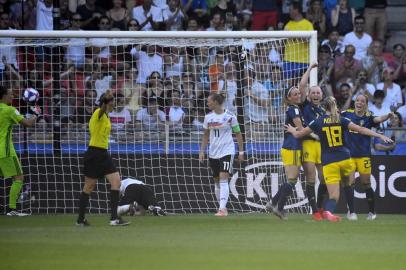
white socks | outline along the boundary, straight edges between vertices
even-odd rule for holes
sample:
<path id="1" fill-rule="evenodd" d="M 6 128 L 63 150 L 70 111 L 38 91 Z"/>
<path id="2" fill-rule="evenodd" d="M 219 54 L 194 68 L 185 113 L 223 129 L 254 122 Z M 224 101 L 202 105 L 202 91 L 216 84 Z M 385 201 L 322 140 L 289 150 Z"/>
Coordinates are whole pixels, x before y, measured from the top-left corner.
<path id="1" fill-rule="evenodd" d="M 219 209 L 226 209 L 227 204 L 229 196 L 229 187 L 228 180 L 226 179 L 221 179 L 219 184 L 220 188 L 220 200 L 219 205 L 220 203 Z"/>
<path id="2" fill-rule="evenodd" d="M 215 194 L 216 198 L 218 203 L 220 203 L 220 185 L 219 181 L 215 181 L 215 188 L 214 186 Z"/>

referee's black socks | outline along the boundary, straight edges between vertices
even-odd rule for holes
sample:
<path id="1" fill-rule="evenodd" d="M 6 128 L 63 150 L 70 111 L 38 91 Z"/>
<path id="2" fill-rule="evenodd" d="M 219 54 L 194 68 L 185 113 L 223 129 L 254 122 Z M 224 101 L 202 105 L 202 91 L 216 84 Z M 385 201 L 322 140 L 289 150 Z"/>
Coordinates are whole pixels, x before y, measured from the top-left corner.
<path id="1" fill-rule="evenodd" d="M 111 220 L 114 220 L 118 219 L 117 209 L 119 201 L 119 190 L 110 190 L 110 194 L 111 210 Z"/>
<path id="2" fill-rule="evenodd" d="M 79 199 L 79 211 L 78 222 L 80 222 L 84 220 L 85 216 L 85 212 L 88 205 L 90 195 L 84 192 L 82 192 Z"/>

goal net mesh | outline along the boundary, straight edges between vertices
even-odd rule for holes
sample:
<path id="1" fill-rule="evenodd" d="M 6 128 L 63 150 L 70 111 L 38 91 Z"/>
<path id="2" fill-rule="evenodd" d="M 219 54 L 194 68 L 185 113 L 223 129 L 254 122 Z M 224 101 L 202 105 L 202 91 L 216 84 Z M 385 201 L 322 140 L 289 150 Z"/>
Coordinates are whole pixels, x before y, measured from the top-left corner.
<path id="1" fill-rule="evenodd" d="M 223 93 L 226 97 L 225 108 L 237 115 L 244 138 L 246 160 L 242 163 L 235 161 L 230 183 L 229 211 L 240 212 L 263 211 L 266 203 L 277 191 L 279 186 L 286 180 L 279 152 L 282 144 L 286 105 L 284 101 L 284 92 L 291 86 L 297 84 L 309 61 L 309 38 L 207 39 L 185 39 L 75 38 L 30 39 L 3 37 L 0 41 L 0 56 L 1 84 L 13 89 L 14 96 L 13 105 L 25 116 L 32 114 L 32 105 L 22 99 L 24 91 L 30 87 L 41 93 L 37 105 L 43 110 L 36 126 L 27 129 L 16 126 L 13 130 L 13 141 L 23 167 L 25 181 L 18 204 L 21 209 L 39 213 L 72 213 L 78 209 L 78 199 L 84 180 L 82 169 L 82 157 L 89 141 L 88 124 L 91 114 L 97 107 L 99 97 L 109 88 L 116 97 L 116 108 L 110 115 L 112 126 L 109 150 L 123 179 L 129 177 L 142 180 L 153 189 L 160 204 L 169 212 L 184 213 L 199 212 L 203 213 L 215 211 L 218 207 L 214 192 L 214 185 L 208 162 L 200 163 L 198 159 L 199 147 L 203 132 L 202 123 L 207 110 L 207 97 L 211 92 Z M 109 183 L 101 178 L 91 196 L 89 211 L 95 213 L 109 212 Z M 293 194 L 289 199 L 286 208 L 298 212 L 308 212 L 307 200 L 303 193 L 304 180 L 302 175 Z M 5 212 L 11 180 L 7 179 L 0 184 L 1 207 Z"/>

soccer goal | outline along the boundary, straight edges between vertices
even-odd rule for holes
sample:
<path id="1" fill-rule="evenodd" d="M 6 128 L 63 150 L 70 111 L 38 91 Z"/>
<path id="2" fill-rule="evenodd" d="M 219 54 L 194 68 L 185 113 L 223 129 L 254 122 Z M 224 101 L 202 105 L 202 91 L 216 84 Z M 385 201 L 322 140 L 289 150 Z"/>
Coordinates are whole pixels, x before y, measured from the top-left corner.
<path id="1" fill-rule="evenodd" d="M 297 84 L 310 62 L 317 60 L 317 32 L 155 32 L 19 31 L 0 31 L 1 83 L 13 89 L 15 99 L 13 105 L 26 115 L 33 113 L 33 106 L 38 105 L 42 111 L 40 119 L 35 127 L 26 129 L 15 126 L 13 139 L 25 173 L 25 182 L 19 201 L 20 207 L 36 213 L 71 213 L 76 211 L 84 178 L 81 172 L 82 156 L 89 140 L 87 124 L 100 96 L 107 90 L 112 90 L 116 98 L 116 109 L 110 115 L 112 130 L 110 141 L 110 151 L 122 176 L 140 179 L 153 188 L 158 200 L 168 212 L 185 213 L 205 213 L 214 211 L 218 208 L 208 162 L 199 163 L 198 156 L 204 116 L 208 111 L 206 99 L 211 92 L 223 93 L 226 97 L 225 108 L 237 115 L 245 141 L 245 163 L 235 161 L 230 187 L 229 211 L 239 212 L 262 211 L 266 203 L 276 192 L 285 179 L 279 152 L 283 138 L 283 127 L 285 110 L 284 91 L 291 86 Z M 91 197 L 89 210 L 94 213 L 108 212 L 108 184 L 101 179 Z M 309 212 L 303 190 L 304 180 L 302 176 L 286 207 L 292 211 Z M 28 87 L 39 91 L 40 97 L 36 104 L 24 101 L 21 96 Z M 0 183 L 0 207 L 5 210 L 10 180 Z M 317 73 L 311 73 L 311 84 L 317 84 Z"/>

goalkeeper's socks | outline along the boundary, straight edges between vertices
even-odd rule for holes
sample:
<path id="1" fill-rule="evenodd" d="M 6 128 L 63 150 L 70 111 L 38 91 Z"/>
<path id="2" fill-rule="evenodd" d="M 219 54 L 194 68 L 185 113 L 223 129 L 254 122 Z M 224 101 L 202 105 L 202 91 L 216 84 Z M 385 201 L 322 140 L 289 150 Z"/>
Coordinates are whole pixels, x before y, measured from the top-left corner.
<path id="1" fill-rule="evenodd" d="M 16 209 L 16 203 L 23 185 L 23 182 L 20 180 L 14 180 L 11 187 L 10 191 L 9 204 L 9 208 L 14 209 Z"/>
<path id="2" fill-rule="evenodd" d="M 316 205 L 315 194 L 315 190 L 314 183 L 310 183 L 306 184 L 306 194 L 309 201 L 309 203 L 312 209 L 312 212 L 315 213 L 319 210 L 318 209 Z"/>
<path id="3" fill-rule="evenodd" d="M 281 194 L 281 189 L 278 190 L 278 191 L 272 199 L 272 205 L 275 206 L 277 205 Z"/>
<path id="4" fill-rule="evenodd" d="M 325 204 L 325 211 L 329 211 L 330 213 L 334 213 L 336 206 L 336 202 L 337 204 L 336 200 L 332 199 L 328 199 Z"/>
<path id="5" fill-rule="evenodd" d="M 220 203 L 220 185 L 219 181 L 215 181 L 215 188 L 214 186 L 215 191 L 215 195 L 218 203 Z"/>
<path id="6" fill-rule="evenodd" d="M 111 220 L 115 220 L 118 219 L 117 209 L 119 201 L 119 190 L 110 190 L 110 195 L 111 211 Z"/>
<path id="7" fill-rule="evenodd" d="M 226 209 L 227 204 L 229 197 L 229 184 L 227 179 L 221 179 L 220 182 L 220 202 L 219 209 Z"/>
<path id="8" fill-rule="evenodd" d="M 89 200 L 90 195 L 84 192 L 82 192 L 79 199 L 79 212 L 78 221 L 80 222 L 84 220 L 85 218 L 85 211 L 87 207 Z"/>
<path id="9" fill-rule="evenodd" d="M 349 212 L 352 213 L 354 213 L 354 189 L 350 186 L 346 185 L 348 186 L 344 186 L 344 191 L 346 198 Z"/>
<path id="10" fill-rule="evenodd" d="M 327 193 L 327 188 L 326 184 L 320 183 L 318 187 L 317 198 L 317 207 L 318 209 L 322 209 L 323 208 L 323 204 L 324 198 Z"/>
<path id="11" fill-rule="evenodd" d="M 284 183 L 281 187 L 281 191 L 280 196 L 278 203 L 278 210 L 281 211 L 283 210 L 286 203 L 288 197 L 291 193 L 293 189 L 293 185 L 291 183 L 287 182 L 288 183 Z"/>
<path id="12" fill-rule="evenodd" d="M 369 208 L 369 212 L 371 213 L 375 213 L 375 195 L 373 190 L 370 186 L 369 188 L 365 189 L 366 197 L 368 204 Z"/>

